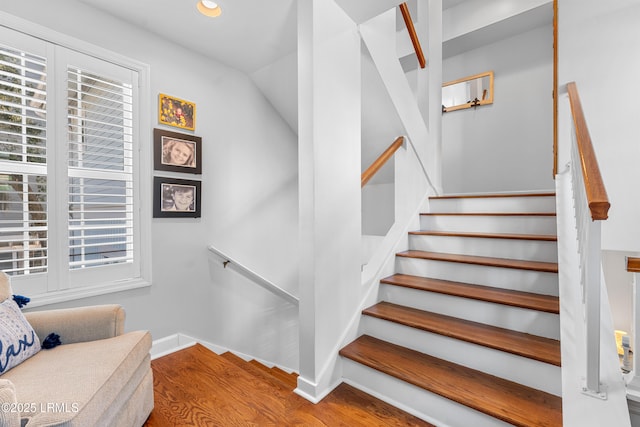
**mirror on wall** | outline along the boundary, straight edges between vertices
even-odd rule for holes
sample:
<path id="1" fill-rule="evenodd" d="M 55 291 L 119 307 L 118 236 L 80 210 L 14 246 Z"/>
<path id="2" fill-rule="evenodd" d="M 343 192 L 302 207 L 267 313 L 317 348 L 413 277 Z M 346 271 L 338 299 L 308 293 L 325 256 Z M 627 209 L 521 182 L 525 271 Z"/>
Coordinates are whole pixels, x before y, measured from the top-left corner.
<path id="1" fill-rule="evenodd" d="M 493 71 L 486 72 L 448 82 L 443 84 L 442 93 L 442 108 L 443 112 L 449 112 L 493 103 L 493 82 L 494 80 Z"/>

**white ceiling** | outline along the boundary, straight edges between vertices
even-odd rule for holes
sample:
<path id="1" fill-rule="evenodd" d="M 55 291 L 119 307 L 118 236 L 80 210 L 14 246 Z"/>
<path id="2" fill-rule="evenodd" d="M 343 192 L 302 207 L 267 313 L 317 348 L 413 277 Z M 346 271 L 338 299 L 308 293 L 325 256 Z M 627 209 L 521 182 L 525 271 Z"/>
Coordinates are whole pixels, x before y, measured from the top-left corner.
<path id="1" fill-rule="evenodd" d="M 442 0 L 443 10 L 445 10 L 454 7 L 463 2 L 467 0 Z"/>
<path id="2" fill-rule="evenodd" d="M 84 3 L 189 49 L 248 73 L 252 73 L 294 51 L 297 45 L 296 13 L 295 0 L 216 0 L 222 9 L 221 17 L 208 18 L 199 14 L 196 9 L 197 0 L 78 0 Z M 449 8 L 469 0 L 443 0 L 443 9 Z M 409 0 L 409 5 L 414 6 L 413 0 Z"/>
<path id="3" fill-rule="evenodd" d="M 208 18 L 199 14 L 196 9 L 197 0 L 78 0 L 94 7 L 184 47 L 220 61 L 235 68 L 250 73 L 295 50 L 297 45 L 296 16 L 295 0 L 216 0 L 222 9 L 222 15 L 216 18 Z"/>

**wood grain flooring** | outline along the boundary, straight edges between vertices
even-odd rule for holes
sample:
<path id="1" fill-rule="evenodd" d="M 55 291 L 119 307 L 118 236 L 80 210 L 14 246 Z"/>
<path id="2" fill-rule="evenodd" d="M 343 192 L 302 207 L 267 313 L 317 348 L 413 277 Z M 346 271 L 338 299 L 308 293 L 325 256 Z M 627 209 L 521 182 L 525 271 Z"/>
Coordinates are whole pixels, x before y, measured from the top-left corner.
<path id="1" fill-rule="evenodd" d="M 218 355 L 198 344 L 194 346 L 152 361 L 154 380 L 155 407 L 144 427 L 195 426 L 366 426 L 434 426 L 345 384 L 339 386 L 323 400 L 315 405 L 294 393 L 289 375 L 281 372 L 275 375 L 251 362 L 245 362 L 230 354 Z"/>

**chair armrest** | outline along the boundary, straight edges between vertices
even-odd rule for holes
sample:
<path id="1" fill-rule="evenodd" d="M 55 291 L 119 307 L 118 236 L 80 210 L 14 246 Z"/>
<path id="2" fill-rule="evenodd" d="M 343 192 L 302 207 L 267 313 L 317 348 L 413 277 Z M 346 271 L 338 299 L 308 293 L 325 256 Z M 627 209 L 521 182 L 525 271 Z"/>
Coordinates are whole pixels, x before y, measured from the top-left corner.
<path id="1" fill-rule="evenodd" d="M 9 380 L 0 378 L 0 401 L 2 404 L 0 408 L 0 425 L 4 427 L 20 427 L 21 424 L 20 419 L 20 411 L 18 411 L 16 394 L 14 384 Z"/>
<path id="2" fill-rule="evenodd" d="M 25 317 L 32 326 L 41 341 L 51 333 L 59 334 L 62 344 L 91 341 L 114 337 L 120 335 L 124 332 L 125 312 L 122 306 L 115 304 L 110 305 L 103 305 L 44 311 L 25 312 Z"/>

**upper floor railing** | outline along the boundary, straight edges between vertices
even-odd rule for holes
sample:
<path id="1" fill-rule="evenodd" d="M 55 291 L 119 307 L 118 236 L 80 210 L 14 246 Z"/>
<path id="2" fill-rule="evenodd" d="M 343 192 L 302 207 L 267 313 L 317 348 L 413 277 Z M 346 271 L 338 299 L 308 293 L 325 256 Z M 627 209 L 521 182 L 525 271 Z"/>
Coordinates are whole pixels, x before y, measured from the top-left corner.
<path id="1" fill-rule="evenodd" d="M 578 246 L 586 338 L 586 367 L 584 392 L 599 397 L 607 396 L 601 387 L 600 374 L 601 285 L 601 221 L 607 219 L 610 205 L 597 161 L 576 85 L 572 81 L 567 87 L 574 127 L 575 136 L 571 151 L 571 163 L 575 216 L 578 235 Z"/>
<path id="2" fill-rule="evenodd" d="M 575 82 L 567 83 L 567 89 L 570 101 L 576 137 L 576 144 L 578 151 L 589 209 L 592 220 L 606 220 L 608 217 L 608 212 L 610 205 L 591 139 Z"/>

